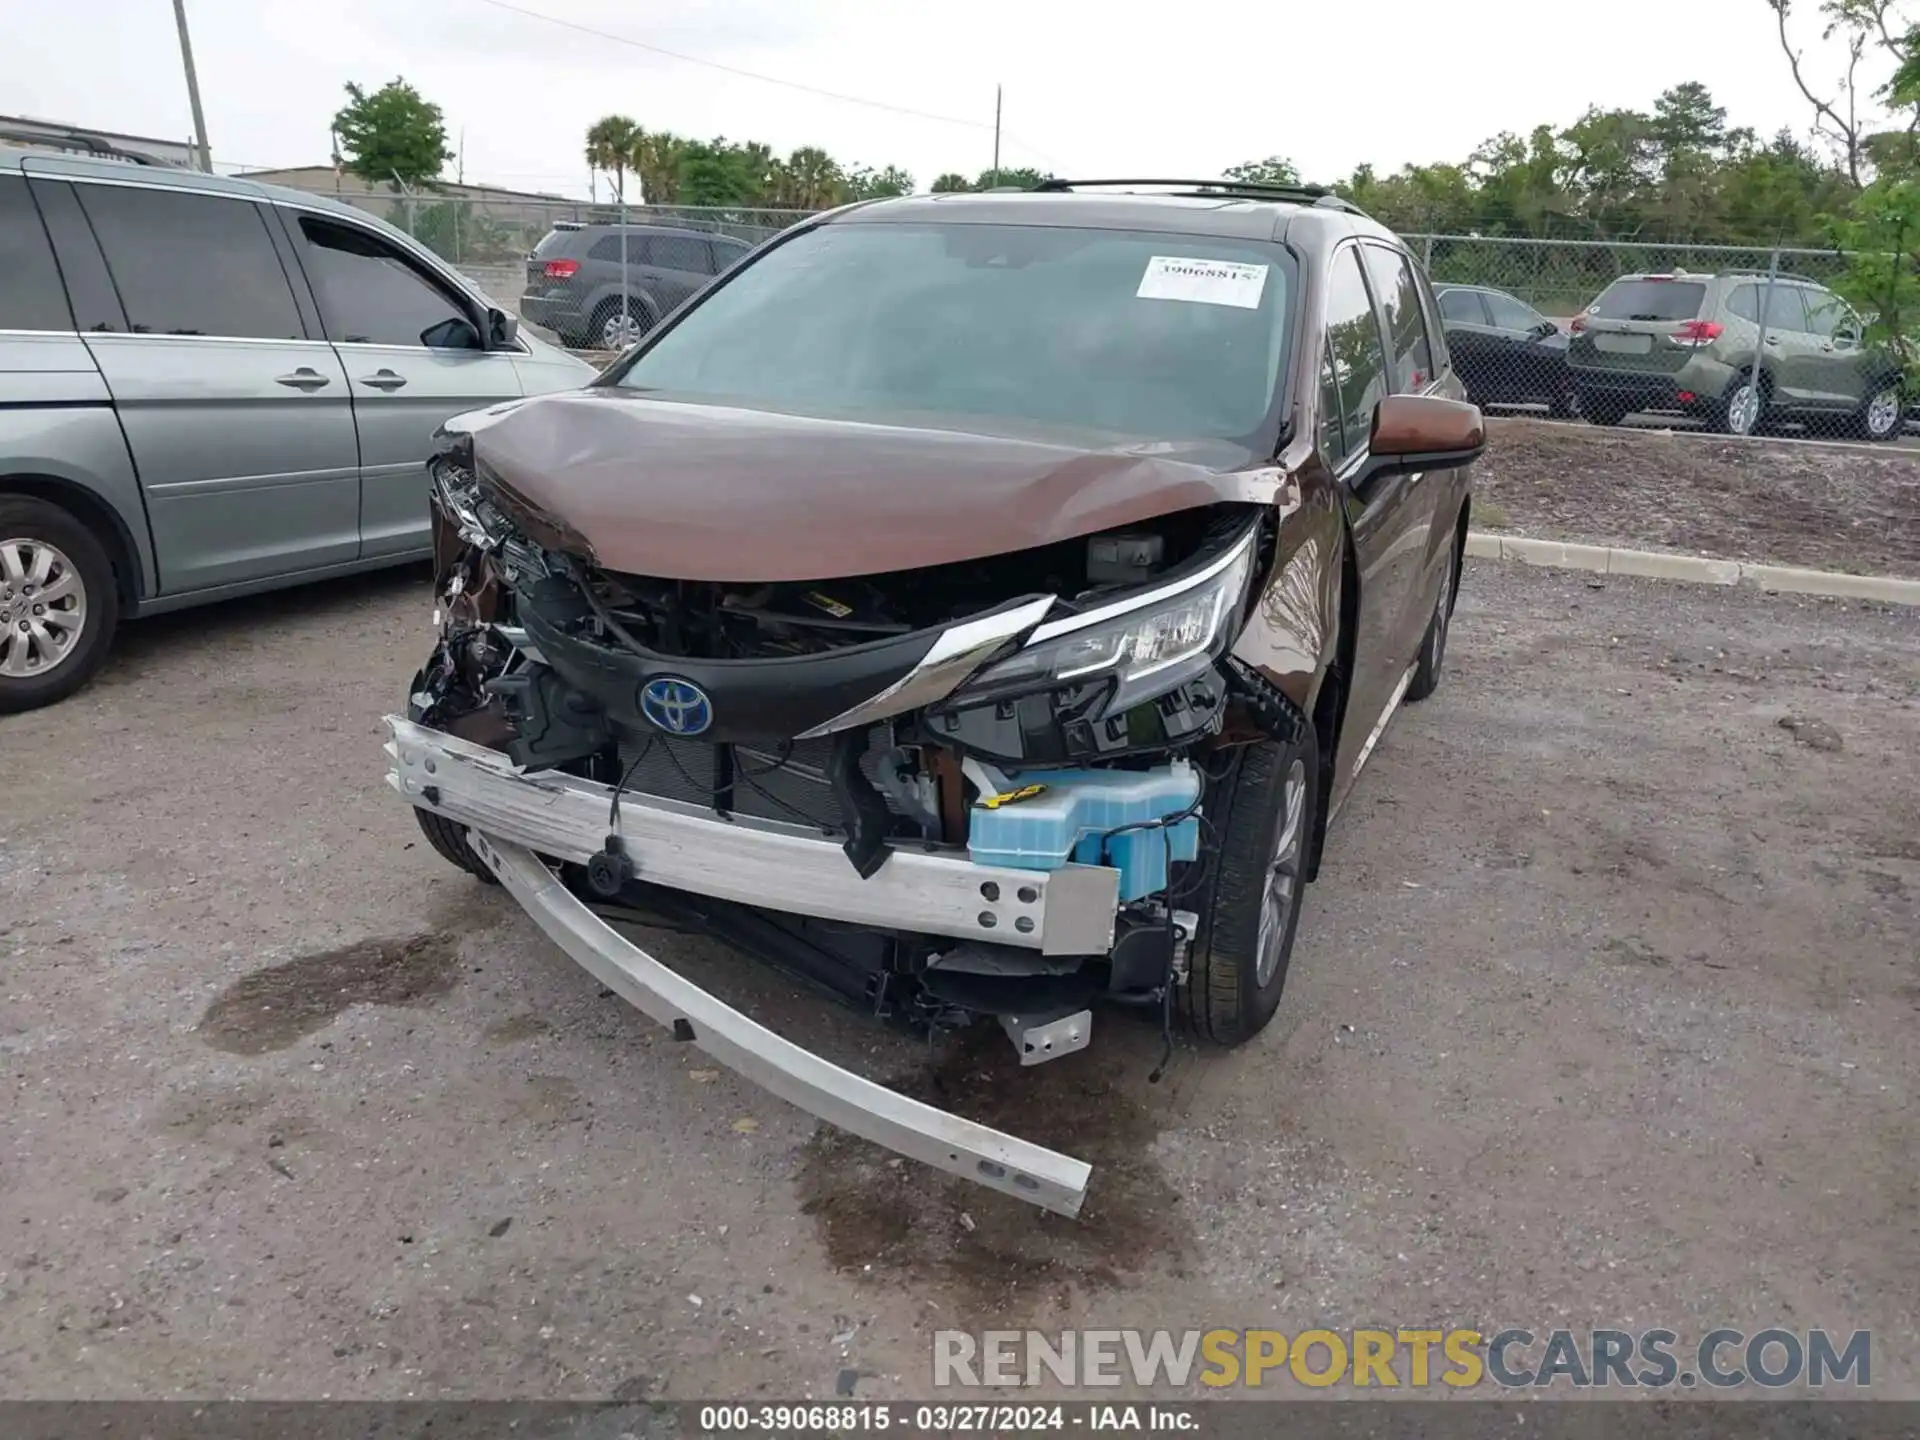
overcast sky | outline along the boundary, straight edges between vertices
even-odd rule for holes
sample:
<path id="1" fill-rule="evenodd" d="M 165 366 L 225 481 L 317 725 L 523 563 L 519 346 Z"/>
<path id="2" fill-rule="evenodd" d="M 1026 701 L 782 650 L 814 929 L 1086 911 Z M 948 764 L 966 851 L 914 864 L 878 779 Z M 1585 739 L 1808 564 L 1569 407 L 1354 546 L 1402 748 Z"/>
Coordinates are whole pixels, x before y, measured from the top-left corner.
<path id="1" fill-rule="evenodd" d="M 814 143 L 846 162 L 904 165 L 924 189 L 938 172 L 983 170 L 991 160 L 994 84 L 1005 85 L 1003 160 L 1071 174 L 1215 176 L 1224 165 L 1280 152 L 1312 178 L 1333 178 L 1366 161 L 1385 172 L 1406 163 L 1462 159 L 1483 137 L 1574 119 L 1587 104 L 1647 107 L 1660 90 L 1688 79 L 1705 82 L 1736 124 L 1806 131 L 1809 111 L 1793 89 L 1762 0 L 1619 0 L 1601 7 L 1550 7 L 1514 0 L 1321 4 L 1268 0 L 1125 6 L 1082 0 L 971 0 L 955 7 L 898 0 L 512 0 L 525 9 L 708 61 L 947 119 L 899 113 L 740 76 L 512 12 L 487 0 L 187 0 L 212 150 L 218 169 L 325 163 L 329 123 L 349 79 L 372 87 L 401 74 L 443 107 L 468 180 L 584 195 L 583 131 L 597 116 L 618 109 L 649 128 L 768 141 L 779 152 Z M 5 0 L 7 42 L 0 46 L 0 111 L 134 133 L 185 138 L 192 130 L 169 0 Z M 1835 72 L 1838 58 L 1821 50 L 1810 0 L 1795 27 L 1820 79 Z"/>

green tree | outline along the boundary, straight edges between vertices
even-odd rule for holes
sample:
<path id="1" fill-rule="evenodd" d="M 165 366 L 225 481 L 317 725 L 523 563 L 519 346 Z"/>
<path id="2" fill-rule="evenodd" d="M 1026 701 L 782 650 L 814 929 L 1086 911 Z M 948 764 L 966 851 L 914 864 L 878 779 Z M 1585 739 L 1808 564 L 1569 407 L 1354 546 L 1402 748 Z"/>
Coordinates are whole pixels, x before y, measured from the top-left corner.
<path id="1" fill-rule="evenodd" d="M 628 169 L 633 165 L 636 143 L 641 139 L 641 127 L 631 118 L 621 114 L 609 114 L 594 122 L 585 134 L 585 158 L 590 168 L 608 173 L 612 176 L 616 201 L 624 201 L 624 185 Z"/>
<path id="2" fill-rule="evenodd" d="M 1008 188 L 1031 189 L 1050 177 L 1034 167 L 1002 167 L 996 172 L 990 169 L 982 171 L 972 187 L 979 192 L 995 188 Z"/>
<path id="3" fill-rule="evenodd" d="M 912 194 L 915 182 L 911 174 L 896 166 L 888 166 L 878 171 L 866 166 L 856 166 L 847 171 L 846 178 L 847 198 L 851 200 L 871 199 Z"/>
<path id="4" fill-rule="evenodd" d="M 689 142 L 667 131 L 649 131 L 640 133 L 632 146 L 629 163 L 639 181 L 645 203 L 657 205 L 678 203 Z"/>
<path id="5" fill-rule="evenodd" d="M 1833 287 L 1867 318 L 1867 343 L 1899 356 L 1910 386 L 1920 379 L 1913 337 L 1920 332 L 1920 181 L 1904 178 L 1880 178 L 1869 184 L 1854 199 L 1850 214 L 1831 223 L 1832 242 L 1847 254 L 1848 265 Z"/>
<path id="6" fill-rule="evenodd" d="M 399 77 L 369 95 L 354 82 L 344 86 L 350 100 L 334 116 L 333 128 L 350 172 L 372 183 L 385 184 L 395 179 L 410 187 L 433 183 L 452 154 L 447 144 L 443 111 Z"/>
<path id="7" fill-rule="evenodd" d="M 1278 155 L 1272 155 L 1263 160 L 1246 162 L 1228 167 L 1222 174 L 1223 179 L 1239 182 L 1290 186 L 1301 184 L 1300 172 L 1291 161 Z"/>
<path id="8" fill-rule="evenodd" d="M 956 172 L 945 172 L 936 178 L 931 187 L 932 193 L 952 193 L 969 191 L 973 188 L 971 182 L 963 175 Z"/>

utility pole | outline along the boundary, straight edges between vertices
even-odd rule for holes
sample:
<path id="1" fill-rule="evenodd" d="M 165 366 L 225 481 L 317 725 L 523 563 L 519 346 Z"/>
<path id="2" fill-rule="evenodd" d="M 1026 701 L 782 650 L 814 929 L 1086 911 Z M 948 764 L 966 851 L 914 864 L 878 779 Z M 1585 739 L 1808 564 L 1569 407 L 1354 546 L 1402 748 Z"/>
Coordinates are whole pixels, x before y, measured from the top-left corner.
<path id="1" fill-rule="evenodd" d="M 996 97 L 992 173 L 990 188 L 998 184 L 1000 165 L 1000 142 L 1001 130 L 1002 86 L 996 84 Z"/>
<path id="2" fill-rule="evenodd" d="M 185 0 L 174 0 L 174 8 L 186 82 L 193 119 L 201 169 L 211 174 L 212 168 L 209 144 L 197 79 L 185 10 Z"/>

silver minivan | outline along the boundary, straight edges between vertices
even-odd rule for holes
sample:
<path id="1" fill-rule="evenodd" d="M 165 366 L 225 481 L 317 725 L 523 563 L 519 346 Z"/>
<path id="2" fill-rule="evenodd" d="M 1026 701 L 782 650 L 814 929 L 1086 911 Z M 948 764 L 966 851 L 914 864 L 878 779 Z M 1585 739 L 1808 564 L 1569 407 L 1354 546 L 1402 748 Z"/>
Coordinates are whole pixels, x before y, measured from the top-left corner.
<path id="1" fill-rule="evenodd" d="M 438 424 L 456 412 L 585 383 L 594 368 L 535 337 L 430 252 L 377 218 L 318 196 L 168 167 L 0 149 L 0 713 L 50 704 L 80 689 L 104 661 L 118 620 L 427 557 L 431 553 L 425 465 Z"/>

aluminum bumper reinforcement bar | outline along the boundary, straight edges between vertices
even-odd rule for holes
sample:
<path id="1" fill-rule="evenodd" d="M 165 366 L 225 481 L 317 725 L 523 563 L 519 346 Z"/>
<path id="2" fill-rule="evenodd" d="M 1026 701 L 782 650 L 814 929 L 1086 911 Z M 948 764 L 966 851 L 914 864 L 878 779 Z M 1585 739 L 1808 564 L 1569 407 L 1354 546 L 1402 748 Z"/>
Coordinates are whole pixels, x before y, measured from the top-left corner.
<path id="1" fill-rule="evenodd" d="M 718 1061 L 810 1114 L 908 1157 L 1064 1215 L 1076 1216 L 1083 1203 L 1091 1171 L 1086 1163 L 920 1103 L 837 1066 L 779 1036 L 671 970 L 617 933 L 571 894 L 541 859 L 525 847 L 471 830 L 468 843 L 543 932 L 605 986 Z"/>
<path id="2" fill-rule="evenodd" d="M 1113 945 L 1120 873 L 1112 867 L 1075 865 L 1047 872 L 973 864 L 963 848 L 898 844 L 878 871 L 862 880 L 835 839 L 807 826 L 740 816 L 723 817 L 704 807 L 630 791 L 620 797 L 619 832 L 640 881 L 776 911 L 873 927 L 970 939 L 1061 956 L 1106 955 Z M 559 861 L 583 863 L 602 848 L 609 829 L 612 787 L 555 771 L 521 772 L 505 755 L 396 716 L 388 716 L 389 783 L 409 802 Z"/>

